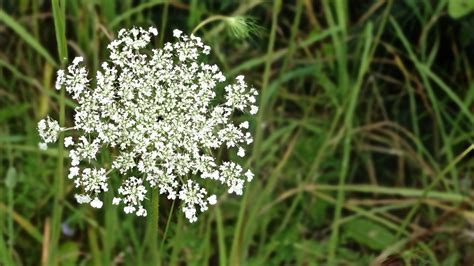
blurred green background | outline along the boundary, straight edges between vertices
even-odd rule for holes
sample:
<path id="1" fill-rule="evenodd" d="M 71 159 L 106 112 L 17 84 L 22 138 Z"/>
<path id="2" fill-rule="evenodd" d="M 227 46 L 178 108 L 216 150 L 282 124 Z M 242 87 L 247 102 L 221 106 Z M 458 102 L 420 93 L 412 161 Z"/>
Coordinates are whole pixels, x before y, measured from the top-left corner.
<path id="1" fill-rule="evenodd" d="M 474 0 L 241 0 L 179 0 L 173 1 L 119 0 L 0 0 L 0 265 L 371 265 L 474 265 L 473 159 L 474 121 Z M 154 234 L 156 217 L 140 218 L 126 215 L 110 203 L 100 210 L 77 204 L 74 199 L 74 186 L 64 172 L 69 164 L 62 147 L 55 145 L 46 151 L 38 150 L 37 122 L 49 113 L 55 118 L 63 117 L 67 126 L 72 123 L 72 101 L 54 89 L 55 71 L 76 56 L 83 56 L 92 73 L 107 56 L 106 46 L 120 28 L 156 26 L 160 33 L 156 45 L 172 39 L 172 30 L 176 28 L 190 34 L 199 24 L 197 35 L 213 48 L 210 60 L 218 64 L 228 78 L 244 73 L 247 81 L 258 89 L 260 112 L 251 122 L 255 137 L 251 158 L 244 162 L 257 174 L 242 198 L 221 194 L 219 204 L 200 215 L 197 223 L 189 224 L 183 217 L 179 203 L 160 198 L 157 238 Z"/>

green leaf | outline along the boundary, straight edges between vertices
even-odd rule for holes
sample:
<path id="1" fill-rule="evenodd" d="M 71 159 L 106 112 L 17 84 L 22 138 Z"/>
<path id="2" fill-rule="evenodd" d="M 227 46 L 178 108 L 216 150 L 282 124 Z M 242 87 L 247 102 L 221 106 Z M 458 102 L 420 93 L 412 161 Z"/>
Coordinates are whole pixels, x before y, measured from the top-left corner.
<path id="1" fill-rule="evenodd" d="M 449 15 L 453 18 L 457 19 L 461 17 L 466 15 L 474 10 L 474 0 L 449 0 L 448 11 Z"/>
<path id="2" fill-rule="evenodd" d="M 349 222 L 344 225 L 344 234 L 346 238 L 351 239 L 357 242 L 362 245 L 374 250 L 382 250 L 394 243 L 396 240 L 395 234 L 394 234 L 386 228 L 374 222 L 360 218 L 361 219 L 355 219 Z"/>

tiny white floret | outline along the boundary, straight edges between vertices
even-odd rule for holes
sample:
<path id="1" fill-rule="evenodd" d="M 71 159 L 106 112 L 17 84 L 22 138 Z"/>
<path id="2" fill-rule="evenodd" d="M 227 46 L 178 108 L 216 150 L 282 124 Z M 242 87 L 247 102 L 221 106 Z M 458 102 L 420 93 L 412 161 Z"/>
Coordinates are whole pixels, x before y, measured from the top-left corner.
<path id="1" fill-rule="evenodd" d="M 94 200 L 91 201 L 90 204 L 93 208 L 101 208 L 103 206 L 103 202 L 102 201 L 97 198 L 99 197 L 95 197 Z"/>
<path id="2" fill-rule="evenodd" d="M 250 114 L 255 115 L 258 111 L 258 107 L 254 105 L 252 105 L 250 110 Z"/>
<path id="3" fill-rule="evenodd" d="M 75 197 L 76 201 L 80 204 L 88 203 L 92 200 L 89 195 L 76 194 Z"/>
<path id="4" fill-rule="evenodd" d="M 173 31 L 173 36 L 179 38 L 181 36 L 182 32 L 181 30 L 175 29 Z"/>
<path id="5" fill-rule="evenodd" d="M 83 57 L 75 57 L 73 60 L 72 64 L 75 65 L 80 64 L 78 63 L 83 62 Z"/>
<path id="6" fill-rule="evenodd" d="M 248 171 L 245 173 L 245 175 L 247 178 L 247 182 L 251 182 L 253 179 L 254 175 L 250 170 L 246 170 Z"/>
<path id="7" fill-rule="evenodd" d="M 238 126 L 245 129 L 247 129 L 249 128 L 249 122 L 247 121 L 245 121 Z"/>
<path id="8" fill-rule="evenodd" d="M 215 205 L 217 203 L 217 199 L 216 195 L 212 194 L 214 195 L 210 195 L 212 196 L 208 197 L 208 201 L 210 205 Z"/>
<path id="9" fill-rule="evenodd" d="M 78 176 L 80 168 L 79 170 L 79 167 L 71 167 L 69 170 L 68 178 L 71 179 L 75 177 L 76 176 Z"/>
<path id="10" fill-rule="evenodd" d="M 159 35 L 158 34 L 158 30 L 154 27 L 150 27 L 149 30 L 149 32 L 153 34 L 155 36 Z"/>
<path id="11" fill-rule="evenodd" d="M 64 146 L 67 147 L 68 147 L 74 144 L 73 139 L 72 137 L 68 137 L 64 138 Z"/>
<path id="12" fill-rule="evenodd" d="M 114 205 L 118 205 L 120 203 L 121 199 L 119 198 L 114 197 L 112 201 L 113 206 Z"/>
<path id="13" fill-rule="evenodd" d="M 238 150 L 237 155 L 240 157 L 244 157 L 245 155 L 245 150 L 241 147 L 239 147 Z"/>

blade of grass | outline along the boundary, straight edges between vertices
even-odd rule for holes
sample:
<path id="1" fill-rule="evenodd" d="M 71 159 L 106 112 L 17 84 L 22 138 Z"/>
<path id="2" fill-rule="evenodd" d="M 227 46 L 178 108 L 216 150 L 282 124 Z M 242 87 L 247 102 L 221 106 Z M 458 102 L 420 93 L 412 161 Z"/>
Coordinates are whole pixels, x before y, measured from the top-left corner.
<path id="1" fill-rule="evenodd" d="M 178 222 L 177 222 L 175 234 L 173 238 L 172 243 L 173 243 L 172 250 L 169 262 L 169 265 L 179 265 L 179 260 L 178 256 L 181 251 L 183 243 L 186 241 L 182 239 L 184 232 L 183 227 L 184 220 L 183 216 L 184 217 L 182 213 L 179 213 L 178 216 Z"/>
<path id="2" fill-rule="evenodd" d="M 98 266 L 102 264 L 101 259 L 101 254 L 98 242 L 97 232 L 97 229 L 92 227 L 88 227 L 87 232 L 89 242 L 89 246 L 92 254 L 93 264 L 93 265 Z"/>
<path id="3" fill-rule="evenodd" d="M 168 232 L 169 227 L 174 213 L 174 209 L 175 203 L 177 201 L 173 201 L 171 206 L 167 220 L 167 222 L 164 230 L 163 235 L 160 246 L 160 254 L 164 254 L 163 253 L 165 246 L 165 242 Z"/>
<path id="4" fill-rule="evenodd" d="M 272 65 L 272 60 L 274 51 L 274 47 L 276 36 L 276 32 L 278 25 L 278 16 L 281 9 L 282 4 L 282 0 L 275 0 L 273 7 L 272 26 L 269 40 L 267 49 L 266 60 L 261 89 L 260 94 L 260 98 L 259 111 L 257 117 L 256 124 L 261 125 L 263 120 L 266 107 L 264 99 L 268 98 L 267 93 L 267 88 L 269 83 Z M 255 138 L 252 155 L 250 161 L 252 161 L 260 155 L 260 147 L 262 139 L 263 134 L 262 127 L 258 126 L 255 131 Z"/>
<path id="5" fill-rule="evenodd" d="M 442 118 L 440 105 L 442 102 L 438 100 L 431 85 L 427 76 L 425 72 L 427 67 L 423 63 L 419 61 L 412 49 L 410 44 L 402 30 L 394 18 L 390 18 L 390 22 L 408 54 L 410 59 L 414 64 L 421 76 L 423 82 L 425 86 L 433 108 L 437 125 L 439 127 L 439 131 L 445 147 L 447 160 L 451 161 L 455 158 L 452 150 L 451 138 L 447 135 L 447 130 L 444 122 Z M 453 186 L 455 191 L 459 193 L 459 183 L 457 170 L 458 169 L 454 168 L 450 170 L 453 181 Z M 456 94 L 450 93 L 451 96 Z M 461 106 L 463 105 L 461 101 Z"/>
<path id="6" fill-rule="evenodd" d="M 217 228 L 218 245 L 218 249 L 219 265 L 222 266 L 227 266 L 227 250 L 225 240 L 225 234 L 223 221 L 222 214 L 220 209 L 220 205 L 216 205 L 218 206 L 215 206 L 215 212 Z"/>
<path id="7" fill-rule="evenodd" d="M 426 66 L 424 65 L 420 65 L 420 70 L 423 72 L 437 84 L 446 94 L 453 102 L 457 104 L 460 110 L 473 125 L 474 123 L 474 115 L 472 111 L 470 111 L 468 106 L 464 104 L 462 100 L 458 97 L 456 93 L 433 72 Z"/>
<path id="8" fill-rule="evenodd" d="M 161 31 L 159 39 L 159 45 L 161 48 L 164 42 L 164 37 L 166 34 L 166 30 L 168 21 L 169 5 L 169 1 L 166 1 L 163 8 L 162 17 L 161 26 L 159 30 Z"/>
<path id="9" fill-rule="evenodd" d="M 353 88 L 350 96 L 345 118 L 344 123 L 345 136 L 343 144 L 343 153 L 342 164 L 339 179 L 339 189 L 337 193 L 337 200 L 335 208 L 334 218 L 331 235 L 328 245 L 328 265 L 336 265 L 336 250 L 338 245 L 339 233 L 339 221 L 341 218 L 342 208 L 344 201 L 344 189 L 346 177 L 349 170 L 349 166 L 351 143 L 353 122 L 353 118 L 356 107 L 357 100 L 362 86 L 364 77 L 369 68 L 371 57 L 369 53 L 372 43 L 373 38 L 372 31 L 373 31 L 371 22 L 366 26 L 364 35 L 365 39 L 365 43 L 357 80 Z"/>
<path id="10" fill-rule="evenodd" d="M 119 229 L 118 225 L 117 212 L 117 208 L 112 205 L 113 195 L 113 191 L 108 191 L 105 195 L 104 204 L 105 218 L 104 216 L 105 225 L 104 223 L 105 230 L 105 234 L 103 234 L 103 245 L 102 260 L 103 265 L 108 265 L 112 264 L 112 259 L 114 255 L 114 249 L 116 245 L 118 236 L 116 233 Z M 110 161 L 110 158 L 108 158 L 103 161 Z M 107 155 L 103 157 L 108 157 Z"/>
<path id="11" fill-rule="evenodd" d="M 386 227 L 394 231 L 400 230 L 400 226 L 384 218 L 378 216 L 371 212 L 366 210 L 363 208 L 351 205 L 343 204 L 342 208 L 343 207 L 349 210 L 354 212 L 358 215 L 365 217 Z M 436 257 L 431 249 L 427 245 L 427 244 L 423 242 L 418 242 L 420 248 L 430 257 L 431 261 L 431 265 L 438 265 Z M 311 192 L 317 197 L 325 201 L 333 204 L 337 204 L 337 199 L 335 199 L 326 194 L 316 191 Z M 408 237 L 410 236 L 409 232 L 404 229 L 400 232 L 405 236 Z M 338 220 L 339 226 L 344 222 L 348 222 L 342 219 Z"/>
<path id="12" fill-rule="evenodd" d="M 40 231 L 32 224 L 25 218 L 16 212 L 10 209 L 2 203 L 0 201 L 0 212 L 2 213 L 6 213 L 11 216 L 16 223 L 23 229 L 34 239 L 38 242 L 40 243 L 43 241 L 43 237 Z"/>
<path id="13" fill-rule="evenodd" d="M 460 203 L 467 200 L 468 196 L 456 193 L 436 191 L 430 191 L 424 196 L 424 190 L 400 187 L 385 187 L 373 185 L 367 185 L 363 184 L 357 185 L 352 185 L 346 184 L 343 189 L 347 192 L 352 192 L 385 195 L 395 195 L 405 197 L 416 198 L 425 197 L 429 199 L 441 200 L 456 203 Z M 298 187 L 288 190 L 284 193 L 280 194 L 274 201 L 261 208 L 259 215 L 262 215 L 275 205 L 288 198 L 305 191 L 309 192 L 314 190 L 317 191 L 337 191 L 340 187 L 336 185 L 318 184 L 303 184 Z"/>
<path id="14" fill-rule="evenodd" d="M 58 65 L 56 61 L 55 61 L 44 47 L 22 26 L 13 18 L 6 13 L 0 9 L 0 21 L 2 21 L 9 27 L 14 31 L 31 47 L 35 50 L 42 56 L 46 59 L 47 62 L 54 66 Z"/>
<path id="15" fill-rule="evenodd" d="M 270 36 L 267 49 L 265 69 L 264 71 L 262 84 L 260 102 L 262 102 L 269 82 L 271 71 L 273 52 L 274 54 L 274 47 L 276 36 L 276 32 L 278 24 L 278 17 L 282 4 L 282 0 L 276 0 L 273 5 L 272 12 L 272 24 Z M 234 235 L 231 247 L 229 262 L 233 265 L 237 265 L 241 264 L 242 249 L 241 244 L 243 231 L 241 232 L 244 223 L 245 209 L 247 206 L 248 194 L 246 190 L 243 197 L 236 226 L 235 225 Z M 254 161 L 260 155 L 260 147 L 263 135 L 262 128 L 258 126 L 255 133 L 255 138 L 252 155 L 249 161 Z M 261 125 L 265 108 L 265 106 L 259 105 L 259 111 L 256 124 Z"/>
<path id="16" fill-rule="evenodd" d="M 56 259 L 57 252 L 59 244 L 60 232 L 64 198 L 64 147 L 63 145 L 64 135 L 60 133 L 59 137 L 57 169 L 57 174 L 55 175 L 53 188 L 54 190 L 54 201 L 51 224 L 51 238 L 49 254 L 49 264 L 53 264 Z M 54 21 L 57 44 L 60 61 L 63 67 L 67 60 L 67 45 L 65 33 L 65 9 L 66 1 L 56 0 L 52 0 L 53 17 Z M 65 94 L 64 89 L 61 89 L 59 103 L 59 125 L 64 128 L 65 125 Z"/>
<path id="17" fill-rule="evenodd" d="M 288 52 L 284 60 L 283 65 L 280 70 L 280 74 L 283 74 L 287 69 L 289 65 L 297 46 L 296 37 L 299 31 L 299 26 L 300 24 L 303 7 L 304 0 L 298 0 L 296 4 L 296 7 L 295 16 L 292 24 L 290 37 L 289 42 Z"/>
<path id="18" fill-rule="evenodd" d="M 426 198 L 430 191 L 434 189 L 441 180 L 450 170 L 470 153 L 474 150 L 474 144 L 471 144 L 468 148 L 459 155 L 444 168 L 432 181 L 423 191 L 423 193 L 420 198 L 418 202 L 413 206 L 401 225 L 399 230 L 397 234 L 398 236 L 402 233 L 400 232 L 406 228 L 406 227 L 410 222 L 420 207 L 422 202 L 421 201 Z"/>

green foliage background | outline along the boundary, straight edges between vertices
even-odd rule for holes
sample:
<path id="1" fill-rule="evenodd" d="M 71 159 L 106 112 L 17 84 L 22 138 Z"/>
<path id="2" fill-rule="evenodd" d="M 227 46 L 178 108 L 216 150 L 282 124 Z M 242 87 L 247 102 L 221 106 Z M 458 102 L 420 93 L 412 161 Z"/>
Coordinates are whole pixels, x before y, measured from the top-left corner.
<path id="1" fill-rule="evenodd" d="M 0 0 L 0 265 L 366 265 L 392 261 L 398 265 L 472 265 L 474 261 L 473 160 L 474 114 L 474 6 L 472 0 L 275 0 L 271 1 L 249 0 L 172 0 L 51 0 Z M 180 203 L 149 195 L 150 209 L 159 202 L 159 210 L 145 219 L 126 215 L 110 203 L 98 211 L 75 203 L 73 183 L 65 178 L 68 164 L 65 149 L 57 145 L 45 151 L 38 150 L 37 121 L 49 113 L 66 125 L 71 124 L 73 102 L 62 93 L 53 89 L 56 70 L 76 56 L 83 56 L 93 73 L 106 56 L 106 45 L 121 27 L 152 26 L 159 28 L 161 38 L 156 45 L 171 39 L 172 29 L 178 28 L 189 34 L 194 30 L 213 48 L 212 59 L 230 77 L 242 73 L 260 92 L 260 113 L 250 121 L 256 137 L 250 158 L 243 163 L 254 170 L 256 177 L 240 198 L 221 194 L 219 204 L 200 216 L 197 223 L 188 225 L 179 209 Z M 223 150 L 223 156 L 234 156 Z"/>

